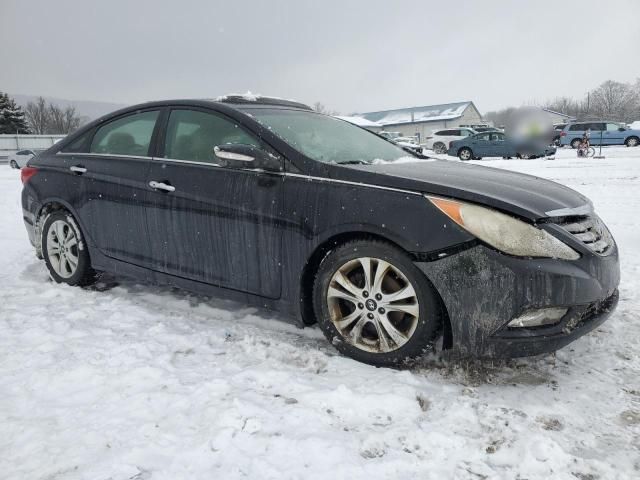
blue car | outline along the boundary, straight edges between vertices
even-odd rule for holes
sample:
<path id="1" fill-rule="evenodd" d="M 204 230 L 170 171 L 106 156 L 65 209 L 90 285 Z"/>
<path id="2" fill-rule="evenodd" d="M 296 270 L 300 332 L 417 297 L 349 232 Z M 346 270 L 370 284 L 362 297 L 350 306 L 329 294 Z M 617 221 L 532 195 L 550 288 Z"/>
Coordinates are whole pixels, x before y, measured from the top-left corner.
<path id="1" fill-rule="evenodd" d="M 560 134 L 560 144 L 564 146 L 571 145 L 572 148 L 577 149 L 585 132 L 590 130 L 590 145 L 625 145 L 628 147 L 634 147 L 640 145 L 640 130 L 627 128 L 626 126 L 615 122 L 591 121 L 589 122 L 576 122 L 567 124 Z"/>
<path id="2" fill-rule="evenodd" d="M 506 136 L 501 132 L 485 132 L 469 136 L 463 139 L 450 142 L 448 151 L 448 155 L 455 156 L 464 161 L 486 157 L 498 157 L 509 158 L 513 157 L 524 158 L 534 158 L 555 154 L 556 148 L 538 141 L 517 141 Z"/>

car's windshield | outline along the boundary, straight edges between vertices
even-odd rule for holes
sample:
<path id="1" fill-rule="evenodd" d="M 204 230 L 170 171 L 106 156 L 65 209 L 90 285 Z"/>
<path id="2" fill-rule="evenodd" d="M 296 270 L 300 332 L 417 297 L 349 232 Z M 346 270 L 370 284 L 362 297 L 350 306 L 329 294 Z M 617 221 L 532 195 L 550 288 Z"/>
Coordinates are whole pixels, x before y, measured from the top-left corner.
<path id="1" fill-rule="evenodd" d="M 310 158 L 325 163 L 347 164 L 352 163 L 370 164 L 379 161 L 394 161 L 412 154 L 389 142 L 361 128 L 339 119 L 321 114 L 301 110 L 249 108 L 244 110 L 258 121 L 278 135 L 293 147 Z"/>

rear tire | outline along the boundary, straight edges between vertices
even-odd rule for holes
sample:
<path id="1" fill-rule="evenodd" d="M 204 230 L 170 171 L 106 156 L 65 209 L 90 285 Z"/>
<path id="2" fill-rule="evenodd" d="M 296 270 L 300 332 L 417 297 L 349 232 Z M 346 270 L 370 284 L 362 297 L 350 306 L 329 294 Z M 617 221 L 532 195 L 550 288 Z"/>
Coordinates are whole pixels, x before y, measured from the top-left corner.
<path id="1" fill-rule="evenodd" d="M 52 279 L 57 283 L 64 283 L 74 286 L 85 286 L 95 282 L 96 275 L 90 264 L 89 254 L 81 232 L 71 214 L 65 211 L 56 211 L 48 216 L 44 222 L 41 240 L 43 258 Z"/>
<path id="2" fill-rule="evenodd" d="M 404 366 L 432 350 L 442 322 L 442 316 L 439 297 L 425 276 L 413 263 L 411 259 L 405 252 L 385 242 L 376 240 L 356 240 L 344 244 L 327 255 L 319 266 L 313 289 L 314 312 L 319 325 L 326 337 L 339 352 L 356 360 L 376 366 Z"/>
<path id="3" fill-rule="evenodd" d="M 20 169 L 20 168 L 16 161 L 15 160 L 11 160 L 10 164 L 11 168 L 16 169 Z"/>
<path id="4" fill-rule="evenodd" d="M 458 154 L 458 158 L 463 161 L 468 161 L 474 158 L 473 156 L 473 152 L 468 147 L 464 147 L 459 150 Z"/>
<path id="5" fill-rule="evenodd" d="M 633 136 L 626 139 L 625 144 L 628 147 L 635 147 L 639 145 L 640 145 L 640 138 Z"/>
<path id="6" fill-rule="evenodd" d="M 572 140 L 570 144 L 573 149 L 578 149 L 582 142 L 581 140 L 576 138 L 577 139 Z"/>

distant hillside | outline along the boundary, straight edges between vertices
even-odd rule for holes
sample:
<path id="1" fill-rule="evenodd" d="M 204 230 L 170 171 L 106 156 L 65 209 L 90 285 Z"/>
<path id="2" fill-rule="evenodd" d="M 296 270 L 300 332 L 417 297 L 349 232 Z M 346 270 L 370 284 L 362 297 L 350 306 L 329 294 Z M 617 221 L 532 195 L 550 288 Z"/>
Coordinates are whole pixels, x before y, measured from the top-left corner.
<path id="1" fill-rule="evenodd" d="M 82 117 L 88 117 L 89 121 L 118 109 L 125 107 L 126 105 L 122 104 L 102 102 L 81 100 L 70 100 L 44 96 L 45 100 L 63 107 L 70 106 L 68 105 L 75 106 L 78 114 Z M 10 94 L 15 100 L 17 104 L 24 107 L 29 101 L 35 101 L 38 96 L 36 95 L 32 95 Z"/>

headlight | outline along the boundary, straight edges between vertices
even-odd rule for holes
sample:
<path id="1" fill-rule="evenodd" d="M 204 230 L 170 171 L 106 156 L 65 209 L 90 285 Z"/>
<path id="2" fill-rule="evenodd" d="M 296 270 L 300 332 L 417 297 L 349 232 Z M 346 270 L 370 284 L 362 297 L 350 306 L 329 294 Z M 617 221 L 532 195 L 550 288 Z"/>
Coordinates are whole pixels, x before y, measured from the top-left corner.
<path id="1" fill-rule="evenodd" d="M 581 256 L 570 247 L 544 230 L 535 227 L 515 218 L 492 209 L 464 202 L 428 196 L 427 197 L 434 205 L 460 226 L 481 240 L 501 251 L 511 255 L 527 257 L 543 257 L 576 260 Z"/>

